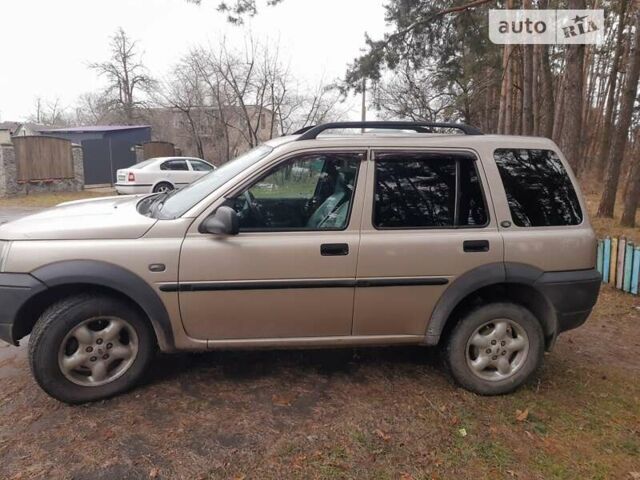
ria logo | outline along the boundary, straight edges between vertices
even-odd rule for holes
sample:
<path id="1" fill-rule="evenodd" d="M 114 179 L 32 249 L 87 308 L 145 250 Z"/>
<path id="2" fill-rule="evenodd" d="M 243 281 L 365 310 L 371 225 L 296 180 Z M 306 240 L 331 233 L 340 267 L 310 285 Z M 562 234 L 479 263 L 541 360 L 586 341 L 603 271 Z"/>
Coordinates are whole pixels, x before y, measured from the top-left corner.
<path id="1" fill-rule="evenodd" d="M 489 35 L 492 42 L 499 44 L 575 44 L 602 43 L 604 38 L 604 10 L 549 10 L 520 9 L 516 10 L 489 10 Z"/>
<path id="2" fill-rule="evenodd" d="M 579 35 L 585 35 L 589 33 L 595 32 L 599 30 L 597 24 L 586 15 L 581 16 L 577 15 L 572 19 L 574 25 L 563 26 L 562 28 L 565 38 L 570 38 L 575 37 Z"/>

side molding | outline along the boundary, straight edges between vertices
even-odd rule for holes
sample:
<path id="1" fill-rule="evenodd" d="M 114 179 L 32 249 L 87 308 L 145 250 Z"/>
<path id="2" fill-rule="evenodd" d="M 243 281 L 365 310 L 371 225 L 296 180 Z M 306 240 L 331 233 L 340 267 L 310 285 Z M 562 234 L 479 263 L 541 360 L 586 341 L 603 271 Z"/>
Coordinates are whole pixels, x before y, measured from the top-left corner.
<path id="1" fill-rule="evenodd" d="M 173 350 L 175 346 L 173 332 L 169 316 L 163 303 L 158 295 L 148 283 L 131 271 L 110 263 L 91 260 L 74 260 L 54 263 L 40 268 L 30 273 L 48 287 L 81 284 L 92 285 L 106 287 L 121 293 L 135 302 L 149 317 L 159 342 L 164 350 Z"/>

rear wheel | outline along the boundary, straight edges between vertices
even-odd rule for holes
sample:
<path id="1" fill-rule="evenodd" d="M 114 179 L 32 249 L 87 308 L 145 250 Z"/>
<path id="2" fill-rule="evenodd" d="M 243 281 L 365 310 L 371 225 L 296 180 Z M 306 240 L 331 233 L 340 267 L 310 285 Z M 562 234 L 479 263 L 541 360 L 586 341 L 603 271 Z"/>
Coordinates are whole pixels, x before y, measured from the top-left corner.
<path id="1" fill-rule="evenodd" d="M 161 182 L 156 185 L 155 185 L 153 189 L 153 193 L 165 193 L 174 190 L 174 187 L 171 183 L 167 182 Z"/>
<path id="2" fill-rule="evenodd" d="M 54 398 L 69 403 L 79 403 L 103 399 L 128 390 L 138 382 L 152 359 L 155 351 L 155 340 L 152 330 L 145 319 L 127 303 L 109 296 L 84 294 L 68 298 L 55 304 L 45 311 L 34 327 L 29 344 L 30 365 L 35 379 L 43 390 Z"/>
<path id="3" fill-rule="evenodd" d="M 497 395 L 512 392 L 528 380 L 541 364 L 544 353 L 544 336 L 540 323 L 530 311 L 519 305 L 508 303 L 493 303 L 476 309 L 461 319 L 452 332 L 446 347 L 446 360 L 453 377 L 460 385 L 469 390 L 482 395 Z"/>

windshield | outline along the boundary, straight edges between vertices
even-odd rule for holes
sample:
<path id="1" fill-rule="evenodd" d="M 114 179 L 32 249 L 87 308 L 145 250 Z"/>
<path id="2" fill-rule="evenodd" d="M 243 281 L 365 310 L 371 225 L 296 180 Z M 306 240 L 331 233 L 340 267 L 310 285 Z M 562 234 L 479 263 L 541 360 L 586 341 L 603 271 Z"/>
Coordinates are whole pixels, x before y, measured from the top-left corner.
<path id="1" fill-rule="evenodd" d="M 261 145 L 225 164 L 191 184 L 179 190 L 175 190 L 168 194 L 155 196 L 151 205 L 139 205 L 139 209 L 144 208 L 150 215 L 160 219 L 171 219 L 178 218 L 221 186 L 246 169 L 250 167 L 269 154 L 274 149 L 266 145 Z"/>

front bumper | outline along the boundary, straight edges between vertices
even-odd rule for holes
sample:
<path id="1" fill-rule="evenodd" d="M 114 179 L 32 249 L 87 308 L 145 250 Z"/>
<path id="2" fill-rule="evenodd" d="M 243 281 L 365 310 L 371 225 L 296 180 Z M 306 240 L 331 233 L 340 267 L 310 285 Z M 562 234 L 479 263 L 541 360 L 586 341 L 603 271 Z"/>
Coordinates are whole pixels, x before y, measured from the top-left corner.
<path id="1" fill-rule="evenodd" d="M 536 282 L 536 286 L 552 304 L 556 312 L 557 324 L 557 333 L 576 328 L 585 322 L 592 310 L 597 300 L 601 284 L 601 275 L 596 269 L 544 273 Z"/>
<path id="2" fill-rule="evenodd" d="M 9 273 L 0 273 L 0 339 L 12 344 L 17 345 L 18 333 L 14 327 L 17 318 L 21 310 L 29 300 L 46 289 L 44 284 L 29 274 Z"/>

